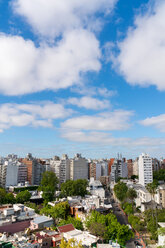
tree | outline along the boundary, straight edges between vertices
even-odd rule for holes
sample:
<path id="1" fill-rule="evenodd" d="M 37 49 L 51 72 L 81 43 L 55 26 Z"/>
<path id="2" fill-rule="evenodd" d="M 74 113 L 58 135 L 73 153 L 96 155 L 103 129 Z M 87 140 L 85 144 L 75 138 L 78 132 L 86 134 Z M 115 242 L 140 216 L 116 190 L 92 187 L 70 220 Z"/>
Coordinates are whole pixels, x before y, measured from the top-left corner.
<path id="1" fill-rule="evenodd" d="M 139 231 L 142 229 L 143 229 L 143 224 L 138 216 L 134 216 L 132 213 L 128 218 L 129 223 L 130 223 L 134 230 Z"/>
<path id="2" fill-rule="evenodd" d="M 69 214 L 69 206 L 68 202 L 61 202 L 57 204 L 53 207 L 49 205 L 47 205 L 43 208 L 40 210 L 40 214 L 50 215 L 56 222 L 57 223 L 58 223 L 60 218 L 60 220 L 62 219 L 66 220 Z"/>
<path id="3" fill-rule="evenodd" d="M 61 192 L 64 197 L 65 195 L 65 197 L 74 195 L 74 188 L 73 184 L 74 186 L 74 181 L 70 180 L 65 181 L 67 182 L 61 184 Z"/>
<path id="4" fill-rule="evenodd" d="M 151 200 L 155 201 L 154 200 L 154 197 L 156 193 L 157 186 L 158 186 L 156 182 L 155 181 L 146 185 L 146 188 L 151 195 Z M 153 205 L 152 203 L 152 211 L 153 223 L 154 221 L 153 206 Z M 156 214 L 156 219 L 157 217 L 157 212 Z M 156 224 L 157 226 L 157 222 L 156 220 Z"/>
<path id="5" fill-rule="evenodd" d="M 6 192 L 3 188 L 0 188 L 0 205 L 5 204 L 5 200 Z"/>
<path id="6" fill-rule="evenodd" d="M 123 208 L 124 212 L 128 215 L 133 214 L 133 209 L 132 204 L 131 204 L 127 202 L 123 204 Z"/>
<path id="7" fill-rule="evenodd" d="M 126 226 L 128 228 L 125 228 L 118 222 L 116 217 L 114 214 L 110 213 L 106 215 L 103 215 L 95 211 L 92 211 L 91 215 L 87 217 L 86 223 L 85 223 L 88 230 L 95 232 L 95 236 L 97 232 L 101 237 L 103 230 L 103 226 L 105 229 L 105 231 L 103 237 L 106 241 L 109 241 L 110 239 L 114 240 L 117 239 L 117 241 L 121 244 L 125 244 L 125 242 L 129 240 L 133 235 L 132 231 Z M 97 222 L 97 226 L 95 228 L 94 226 Z M 100 225 L 100 232 L 99 232 L 98 228 Z"/>
<path id="8" fill-rule="evenodd" d="M 134 199 L 137 198 L 137 194 L 135 190 L 133 188 L 129 188 L 127 192 L 127 197 L 131 200 L 132 204 L 132 210 L 134 213 L 133 203 L 134 205 Z"/>
<path id="9" fill-rule="evenodd" d="M 118 229 L 117 236 L 117 242 L 122 245 L 125 245 L 127 241 L 131 239 L 134 235 L 132 231 L 130 230 L 128 226 L 124 225 L 120 225 Z"/>
<path id="10" fill-rule="evenodd" d="M 21 203 L 28 202 L 29 201 L 31 196 L 30 192 L 26 190 L 26 191 L 19 192 L 16 197 L 16 201 L 17 203 Z"/>
<path id="11" fill-rule="evenodd" d="M 66 242 L 63 238 L 61 241 L 60 248 L 83 248 L 82 244 L 81 243 L 80 241 L 79 243 L 74 240 L 76 239 L 71 239 L 67 241 Z"/>
<path id="12" fill-rule="evenodd" d="M 95 222 L 96 223 L 92 223 L 89 228 L 90 233 L 94 235 L 99 237 L 99 238 L 103 239 L 104 236 L 106 231 L 106 228 L 103 224 Z"/>
<path id="13" fill-rule="evenodd" d="M 131 178 L 133 180 L 138 179 L 138 176 L 136 175 L 132 175 Z"/>
<path id="14" fill-rule="evenodd" d="M 69 217 L 65 220 L 61 220 L 58 226 L 60 226 L 68 224 L 73 224 L 73 225 L 76 229 L 84 231 L 82 230 L 84 230 L 82 221 L 80 219 L 71 217 L 72 216 L 67 216 Z"/>
<path id="15" fill-rule="evenodd" d="M 51 201 L 53 200 L 54 196 L 55 190 L 57 190 L 58 186 L 57 188 L 58 183 L 58 179 L 55 173 L 50 171 L 47 171 L 43 173 L 42 178 L 39 189 L 43 191 L 43 198 L 46 202 Z"/>
<path id="16" fill-rule="evenodd" d="M 62 195 L 66 197 L 69 196 L 82 196 L 82 197 L 86 195 L 87 193 L 87 189 L 88 181 L 85 179 L 77 179 L 79 180 L 71 181 L 73 180 L 68 180 L 64 183 L 61 186 L 61 191 Z"/>
<path id="17" fill-rule="evenodd" d="M 74 183 L 74 195 L 80 196 L 84 197 L 87 193 L 87 191 L 88 181 L 85 179 L 77 179 L 79 180 L 75 180 Z"/>
<path id="18" fill-rule="evenodd" d="M 57 204 L 51 209 L 51 215 L 54 219 L 58 218 L 59 219 L 64 219 L 66 220 L 69 214 L 69 210 L 70 208 L 68 202 L 61 202 Z"/>
<path id="19" fill-rule="evenodd" d="M 13 194 L 11 193 L 7 193 L 5 197 L 5 202 L 8 204 L 13 204 L 17 201 L 16 200 Z"/>
<path id="20" fill-rule="evenodd" d="M 117 183 L 114 187 L 114 191 L 117 198 L 120 202 L 123 202 L 127 195 L 128 188 L 126 184 L 122 182 Z"/>
<path id="21" fill-rule="evenodd" d="M 153 174 L 153 178 L 158 181 L 160 180 L 165 181 L 165 169 L 160 169 L 159 171 L 155 171 Z"/>

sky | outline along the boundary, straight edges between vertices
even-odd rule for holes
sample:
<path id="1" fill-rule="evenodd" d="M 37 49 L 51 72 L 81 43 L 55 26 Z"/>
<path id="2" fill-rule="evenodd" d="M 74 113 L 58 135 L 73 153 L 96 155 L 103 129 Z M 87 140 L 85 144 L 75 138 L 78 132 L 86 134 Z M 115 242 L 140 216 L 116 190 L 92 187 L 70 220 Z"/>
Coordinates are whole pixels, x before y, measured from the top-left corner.
<path id="1" fill-rule="evenodd" d="M 47 158 L 66 153 L 71 157 L 76 153 L 81 153 L 83 157 L 94 158 L 107 158 L 116 157 L 118 152 L 127 158 L 134 158 L 143 152 L 158 158 L 165 157 L 165 66 L 165 1 L 157 0 L 71 0 L 0 0 L 0 156 L 5 156 L 10 153 L 14 153 L 24 157 L 30 151 L 35 157 Z"/>

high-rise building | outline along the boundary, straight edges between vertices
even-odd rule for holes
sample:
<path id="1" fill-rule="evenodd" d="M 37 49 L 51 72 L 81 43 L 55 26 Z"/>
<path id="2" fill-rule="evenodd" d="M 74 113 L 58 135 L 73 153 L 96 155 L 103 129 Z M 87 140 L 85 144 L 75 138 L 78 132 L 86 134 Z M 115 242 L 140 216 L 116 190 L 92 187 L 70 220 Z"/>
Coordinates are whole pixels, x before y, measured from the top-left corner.
<path id="1" fill-rule="evenodd" d="M 148 154 L 142 153 L 143 154 L 139 156 L 139 162 L 138 160 L 139 166 L 139 184 L 144 185 L 142 186 L 146 186 L 148 184 L 153 182 L 152 164 L 152 158 L 150 158 Z"/>
<path id="2" fill-rule="evenodd" d="M 128 178 L 130 178 L 133 174 L 133 161 L 134 160 L 131 159 L 127 160 L 127 162 L 128 174 Z"/>
<path id="3" fill-rule="evenodd" d="M 41 163 L 39 159 L 33 158 L 31 153 L 28 153 L 26 158 L 22 159 L 22 161 L 27 167 L 27 181 L 28 181 L 30 185 L 39 185 L 41 181 L 42 177 L 42 175 L 46 169 L 45 165 Z"/>
<path id="4" fill-rule="evenodd" d="M 88 163 L 86 159 L 81 157 L 81 154 L 76 154 L 74 158 L 70 160 L 70 178 L 71 180 L 84 179 L 88 179 Z"/>
<path id="5" fill-rule="evenodd" d="M 27 167 L 25 164 L 21 163 L 17 157 L 18 156 L 11 154 L 13 155 L 9 155 L 5 158 L 1 159 L 0 164 L 0 185 L 3 187 L 15 186 L 19 183 L 25 183 L 26 180 L 27 182 Z"/>
<path id="6" fill-rule="evenodd" d="M 98 180 L 100 178 L 101 174 L 101 165 L 99 163 L 95 162 L 91 162 L 90 164 L 89 162 L 89 179 L 91 178 L 95 178 L 93 179 Z"/>
<path id="7" fill-rule="evenodd" d="M 61 159 L 57 156 L 56 156 L 52 159 L 50 161 L 50 170 L 54 172 L 58 178 L 60 184 L 66 182 L 66 180 L 70 179 L 70 160 L 69 160 L 67 155 L 65 154 L 63 154 Z"/>
<path id="8" fill-rule="evenodd" d="M 118 181 L 116 180 L 120 177 L 123 178 L 127 178 L 128 176 L 128 172 L 126 159 L 125 158 L 121 158 L 119 159 L 114 159 L 113 164 L 111 166 L 111 174 L 110 174 L 112 182 L 113 181 Z"/>
<path id="9" fill-rule="evenodd" d="M 133 162 L 133 175 L 134 175 L 138 176 L 139 174 L 139 166 L 138 162 L 139 158 L 136 158 Z"/>

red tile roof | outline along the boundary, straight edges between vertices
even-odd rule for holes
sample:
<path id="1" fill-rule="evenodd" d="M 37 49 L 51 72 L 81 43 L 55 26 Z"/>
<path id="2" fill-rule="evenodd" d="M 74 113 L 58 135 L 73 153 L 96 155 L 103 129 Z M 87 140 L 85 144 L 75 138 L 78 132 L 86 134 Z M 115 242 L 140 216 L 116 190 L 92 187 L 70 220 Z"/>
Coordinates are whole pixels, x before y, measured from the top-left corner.
<path id="1" fill-rule="evenodd" d="M 67 232 L 75 230 L 74 226 L 72 224 L 68 224 L 63 226 L 58 227 L 58 229 L 60 233 Z"/>

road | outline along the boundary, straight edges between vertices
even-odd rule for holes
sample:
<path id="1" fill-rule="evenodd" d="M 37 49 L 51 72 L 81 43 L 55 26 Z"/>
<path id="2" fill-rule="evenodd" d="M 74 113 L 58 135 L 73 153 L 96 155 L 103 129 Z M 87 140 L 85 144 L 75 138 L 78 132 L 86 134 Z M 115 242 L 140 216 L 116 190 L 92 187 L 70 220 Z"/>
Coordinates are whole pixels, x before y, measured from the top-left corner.
<path id="1" fill-rule="evenodd" d="M 113 209 L 113 212 L 116 216 L 119 223 L 122 224 L 127 225 L 128 223 L 127 217 L 124 214 L 120 208 L 118 203 L 116 202 L 115 201 L 113 197 L 112 197 L 108 191 L 106 191 L 106 196 L 111 204 Z M 129 248 L 135 248 L 134 241 L 134 239 L 132 239 L 126 243 L 126 247 Z"/>

